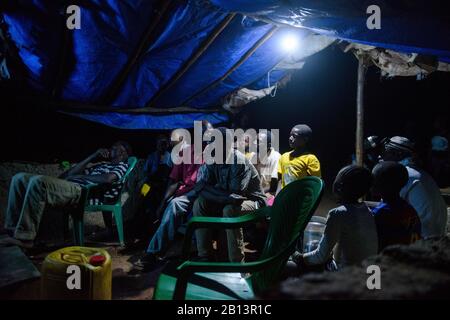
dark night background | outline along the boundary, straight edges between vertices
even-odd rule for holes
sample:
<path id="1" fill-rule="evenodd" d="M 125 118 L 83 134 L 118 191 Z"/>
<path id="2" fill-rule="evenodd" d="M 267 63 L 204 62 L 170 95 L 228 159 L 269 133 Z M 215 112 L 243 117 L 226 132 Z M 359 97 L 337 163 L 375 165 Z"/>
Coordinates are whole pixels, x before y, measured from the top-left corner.
<path id="1" fill-rule="evenodd" d="M 351 53 L 343 53 L 339 48 L 331 47 L 309 58 L 303 69 L 295 74 L 291 82 L 284 88 L 279 90 L 274 98 L 269 97 L 243 107 L 250 116 L 250 126 L 256 128 L 280 128 L 280 139 L 281 153 L 288 150 L 287 137 L 292 126 L 301 123 L 309 124 L 313 128 L 314 136 L 311 148 L 318 156 L 322 164 L 324 176 L 328 185 L 340 167 L 348 163 L 355 146 L 355 123 L 357 60 Z M 15 97 L 24 95 L 23 89 L 15 89 L 0 83 L 1 154 L 0 161 L 18 161 L 51 162 L 66 160 L 77 161 L 85 157 L 98 148 L 109 145 L 117 139 L 130 141 L 138 157 L 145 157 L 153 148 L 156 131 L 130 130 L 119 130 L 54 112 L 47 106 L 30 105 L 15 101 Z M 435 116 L 448 118 L 450 99 L 450 74 L 441 72 L 433 73 L 423 80 L 417 81 L 414 77 L 386 79 L 382 79 L 379 70 L 375 67 L 371 67 L 367 75 L 365 99 L 365 136 L 374 134 L 382 136 L 405 135 L 414 139 L 420 146 L 425 146 L 432 134 L 432 123 Z"/>

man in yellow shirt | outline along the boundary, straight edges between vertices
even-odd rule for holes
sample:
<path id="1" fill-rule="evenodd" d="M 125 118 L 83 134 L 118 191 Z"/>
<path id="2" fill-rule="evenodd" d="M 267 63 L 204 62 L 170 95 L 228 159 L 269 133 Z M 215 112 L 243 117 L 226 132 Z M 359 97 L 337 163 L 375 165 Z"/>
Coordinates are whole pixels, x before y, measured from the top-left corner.
<path id="1" fill-rule="evenodd" d="M 281 186 L 279 189 L 283 188 L 291 182 L 308 176 L 314 176 L 321 177 L 321 170 L 319 161 L 315 155 L 307 151 L 307 145 L 312 135 L 312 131 L 310 127 L 304 124 L 300 124 L 293 127 L 290 133 L 289 144 L 293 150 L 285 153 L 281 156 L 278 165 L 278 175 Z"/>

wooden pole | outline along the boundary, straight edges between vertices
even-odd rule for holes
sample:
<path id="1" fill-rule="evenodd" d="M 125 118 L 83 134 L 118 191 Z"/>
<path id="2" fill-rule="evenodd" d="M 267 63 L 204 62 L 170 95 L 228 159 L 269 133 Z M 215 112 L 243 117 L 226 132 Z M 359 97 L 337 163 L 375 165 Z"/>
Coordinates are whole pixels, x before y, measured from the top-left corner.
<path id="1" fill-rule="evenodd" d="M 367 67 L 364 56 L 358 55 L 358 68 L 357 91 L 357 96 L 356 129 L 356 164 L 362 166 L 363 164 L 363 157 L 364 127 L 364 88 L 365 76 Z"/>

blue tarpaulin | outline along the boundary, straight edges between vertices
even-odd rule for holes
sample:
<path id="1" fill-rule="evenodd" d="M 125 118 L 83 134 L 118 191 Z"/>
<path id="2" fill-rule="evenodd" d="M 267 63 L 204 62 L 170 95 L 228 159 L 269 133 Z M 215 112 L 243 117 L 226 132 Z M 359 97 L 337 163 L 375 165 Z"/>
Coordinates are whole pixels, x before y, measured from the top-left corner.
<path id="1" fill-rule="evenodd" d="M 287 1 L 275 0 L 211 0 L 211 2 L 227 11 L 235 11 L 261 18 L 265 21 L 298 27 L 307 28 L 321 34 L 330 36 L 349 41 L 376 46 L 402 52 L 423 54 L 437 56 L 443 61 L 450 61 L 450 13 L 445 8 L 449 1 L 409 0 L 343 0 L 339 1 L 331 0 L 291 0 Z M 367 12 L 367 8 L 372 5 L 377 5 L 380 9 L 381 29 L 368 29 L 366 22 L 371 14 Z"/>
<path id="2" fill-rule="evenodd" d="M 81 30 L 69 30 L 65 27 L 68 15 L 62 2 L 46 0 L 24 0 L 0 5 L 9 39 L 16 49 L 25 71 L 30 90 L 61 104 L 59 111 L 118 128 L 133 129 L 167 129 L 193 126 L 192 120 L 206 119 L 215 124 L 229 119 L 225 111 L 219 113 L 224 98 L 243 87 L 256 90 L 271 86 L 286 76 L 291 70 L 272 70 L 287 56 L 279 44 L 285 32 L 295 30 L 299 39 L 313 32 L 344 40 L 386 48 L 402 52 L 411 52 L 434 56 L 444 62 L 450 61 L 450 20 L 448 14 L 435 3 L 423 1 L 328 1 L 298 0 L 285 1 L 267 0 L 255 1 L 251 0 L 171 1 L 166 10 L 161 9 L 167 1 L 145 0 L 105 0 L 75 1 L 80 8 Z M 368 5 L 377 4 L 381 10 L 381 30 L 369 30 L 366 25 Z M 275 27 L 280 28 L 243 61 L 248 52 Z M 77 110 L 65 108 L 63 102 L 79 103 Z M 208 43 L 211 37 L 229 17 L 229 23 Z M 160 19 L 150 34 L 146 32 L 158 17 Z M 171 112 L 178 107 L 188 107 L 186 112 Z M 153 113 L 152 108 L 167 110 L 166 113 Z M 185 69 L 194 56 L 198 58 Z M 132 66 L 123 74 L 130 61 Z M 125 112 L 132 109 L 143 112 Z M 205 43 L 210 44 L 202 52 Z M 169 90 L 160 91 L 169 85 Z"/>

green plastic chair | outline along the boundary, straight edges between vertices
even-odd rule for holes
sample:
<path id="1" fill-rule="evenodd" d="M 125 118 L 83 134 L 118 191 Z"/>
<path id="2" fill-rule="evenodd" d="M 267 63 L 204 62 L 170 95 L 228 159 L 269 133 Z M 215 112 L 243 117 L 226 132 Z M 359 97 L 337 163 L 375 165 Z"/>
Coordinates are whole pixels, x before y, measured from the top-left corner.
<path id="1" fill-rule="evenodd" d="M 91 184 L 83 187 L 81 199 L 78 211 L 76 214 L 72 214 L 73 222 L 74 242 L 79 246 L 84 246 L 84 213 L 95 212 L 101 211 L 104 213 L 110 212 L 113 216 L 116 224 L 120 245 L 124 246 L 124 240 L 123 221 L 122 210 L 121 195 L 128 177 L 135 167 L 137 162 L 137 157 L 128 157 L 128 169 L 124 176 L 119 181 L 114 183 L 121 186 L 116 204 L 108 204 L 90 205 L 88 201 L 94 191 L 97 192 L 111 188 L 111 184 Z"/>
<path id="2" fill-rule="evenodd" d="M 294 251 L 298 241 L 302 235 L 305 228 L 320 201 L 323 190 L 323 181 L 316 177 L 308 177 L 290 183 L 276 197 L 273 206 L 262 208 L 242 216 L 233 218 L 195 217 L 190 220 L 184 241 L 181 261 L 170 263 L 164 268 L 158 279 L 153 298 L 159 300 L 208 299 L 220 300 L 241 299 L 253 299 L 276 283 L 279 279 L 289 257 Z M 222 229 L 243 227 L 267 216 L 271 218 L 265 246 L 260 257 L 257 261 L 245 263 L 218 262 L 214 263 L 188 261 L 192 236 L 195 229 L 200 228 L 215 228 Z M 250 276 L 243 278 L 244 273 L 250 273 Z"/>

